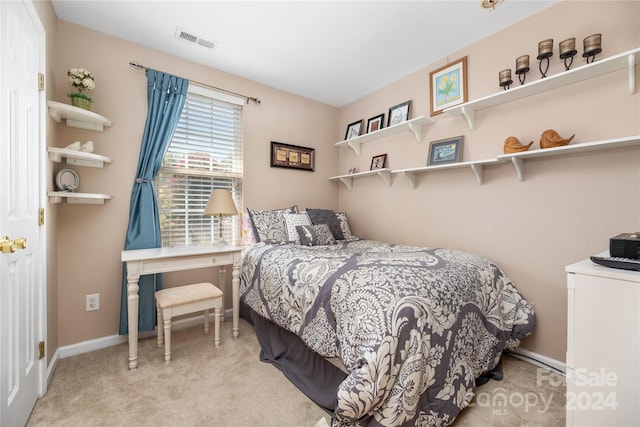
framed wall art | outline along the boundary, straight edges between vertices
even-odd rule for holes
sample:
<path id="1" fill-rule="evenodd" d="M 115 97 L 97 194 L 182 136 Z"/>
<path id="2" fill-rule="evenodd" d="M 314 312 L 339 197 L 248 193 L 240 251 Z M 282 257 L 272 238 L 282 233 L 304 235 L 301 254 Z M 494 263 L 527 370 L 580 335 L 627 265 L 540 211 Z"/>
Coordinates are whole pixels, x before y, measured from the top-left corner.
<path id="1" fill-rule="evenodd" d="M 348 140 L 354 138 L 358 136 L 362 133 L 363 122 L 364 120 L 362 119 L 360 120 L 355 122 L 348 125 L 345 137 L 345 140 Z"/>
<path id="2" fill-rule="evenodd" d="M 384 113 L 381 114 L 373 117 L 367 120 L 367 133 L 370 133 L 379 130 L 383 128 L 384 120 Z"/>
<path id="3" fill-rule="evenodd" d="M 307 147 L 292 145 L 271 141 L 271 167 L 280 167 L 314 171 L 315 167 L 315 149 Z"/>
<path id="4" fill-rule="evenodd" d="M 382 155 L 373 156 L 372 159 L 370 170 L 372 170 L 383 169 L 385 166 L 387 154 L 380 154 Z"/>
<path id="5" fill-rule="evenodd" d="M 464 136 L 458 136 L 456 137 L 430 142 L 427 166 L 434 166 L 443 164 L 456 163 L 460 161 L 462 157 L 462 152 Z"/>
<path id="6" fill-rule="evenodd" d="M 467 102 L 467 56 L 446 65 L 430 73 L 430 79 L 429 83 L 431 100 L 430 105 L 431 116 L 437 115 L 442 113 L 444 109 L 463 103 Z"/>
<path id="7" fill-rule="evenodd" d="M 388 122 L 387 127 L 401 123 L 408 120 L 410 115 L 411 100 L 410 100 L 397 105 L 390 108 L 388 114 Z"/>

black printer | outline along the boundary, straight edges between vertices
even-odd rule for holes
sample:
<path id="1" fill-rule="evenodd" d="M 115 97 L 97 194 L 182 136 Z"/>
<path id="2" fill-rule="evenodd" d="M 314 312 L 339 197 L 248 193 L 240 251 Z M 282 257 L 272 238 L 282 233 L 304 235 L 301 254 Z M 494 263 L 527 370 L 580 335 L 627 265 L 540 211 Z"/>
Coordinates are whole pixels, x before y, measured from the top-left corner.
<path id="1" fill-rule="evenodd" d="M 609 251 L 611 257 L 619 257 L 640 260 L 640 232 L 633 233 L 623 233 L 611 238 Z"/>

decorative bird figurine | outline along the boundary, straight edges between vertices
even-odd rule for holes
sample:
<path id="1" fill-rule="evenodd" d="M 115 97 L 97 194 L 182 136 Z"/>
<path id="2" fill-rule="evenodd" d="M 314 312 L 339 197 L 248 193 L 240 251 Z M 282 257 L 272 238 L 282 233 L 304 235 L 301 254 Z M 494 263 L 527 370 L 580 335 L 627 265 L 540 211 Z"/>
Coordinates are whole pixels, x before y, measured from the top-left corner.
<path id="1" fill-rule="evenodd" d="M 526 151 L 533 145 L 533 141 L 526 145 L 522 144 L 516 137 L 510 135 L 505 141 L 503 150 L 505 154 L 520 152 Z"/>
<path id="2" fill-rule="evenodd" d="M 540 141 L 540 146 L 542 149 L 546 148 L 550 148 L 568 145 L 571 141 L 574 138 L 575 134 L 568 138 L 563 138 L 554 130 L 550 129 L 544 131 L 541 136 Z"/>

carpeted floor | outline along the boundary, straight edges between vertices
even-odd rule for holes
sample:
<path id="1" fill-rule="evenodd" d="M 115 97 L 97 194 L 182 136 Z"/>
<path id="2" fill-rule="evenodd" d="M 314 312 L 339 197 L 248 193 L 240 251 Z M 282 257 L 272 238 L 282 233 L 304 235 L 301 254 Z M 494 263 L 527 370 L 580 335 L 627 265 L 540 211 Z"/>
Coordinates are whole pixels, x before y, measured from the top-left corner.
<path id="1" fill-rule="evenodd" d="M 286 380 L 280 371 L 269 364 L 258 361 L 259 346 L 252 326 L 240 319 L 240 338 L 231 338 L 231 321 L 222 323 L 222 345 L 215 349 L 212 335 L 203 335 L 201 326 L 172 332 L 172 362 L 164 364 L 163 348 L 157 348 L 155 338 L 141 340 L 139 344 L 139 364 L 136 370 L 128 370 L 128 346 L 124 344 L 60 360 L 45 396 L 37 402 L 26 426 L 277 426 L 314 427 L 322 418 L 330 422 L 329 416 Z M 564 388 L 551 381 L 534 366 L 508 356 L 504 361 L 504 381 L 491 381 L 478 389 L 471 407 L 464 410 L 456 422 L 455 426 L 564 426 Z"/>

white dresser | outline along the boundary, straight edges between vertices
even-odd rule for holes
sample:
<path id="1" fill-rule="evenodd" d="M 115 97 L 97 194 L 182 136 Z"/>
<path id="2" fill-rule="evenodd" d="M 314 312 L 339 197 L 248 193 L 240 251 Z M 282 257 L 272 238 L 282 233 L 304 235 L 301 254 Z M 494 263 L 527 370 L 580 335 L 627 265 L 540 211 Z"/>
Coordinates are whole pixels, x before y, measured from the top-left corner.
<path id="1" fill-rule="evenodd" d="M 567 376 L 567 399 L 566 426 L 640 426 L 640 272 L 602 267 L 587 259 L 566 267 L 568 294 L 568 336 L 566 360 Z"/>

